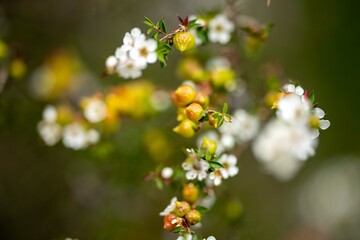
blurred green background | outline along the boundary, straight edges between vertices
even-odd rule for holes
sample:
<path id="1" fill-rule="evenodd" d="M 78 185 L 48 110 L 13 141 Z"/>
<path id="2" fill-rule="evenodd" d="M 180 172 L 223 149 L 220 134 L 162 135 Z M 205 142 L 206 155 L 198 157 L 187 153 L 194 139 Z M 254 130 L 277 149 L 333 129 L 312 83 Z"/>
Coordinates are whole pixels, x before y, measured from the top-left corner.
<path id="1" fill-rule="evenodd" d="M 222 185 L 214 208 L 205 218 L 201 233 L 223 239 L 360 239 L 360 207 L 359 196 L 350 190 L 344 193 L 331 186 L 321 196 L 321 201 L 308 199 L 306 204 L 301 204 L 303 189 L 312 185 L 311 180 L 328 169 L 334 174 L 324 175 L 332 179 L 347 179 L 339 188 L 359 189 L 359 171 L 348 173 L 346 169 L 359 169 L 360 161 L 360 126 L 359 96 L 360 80 L 359 74 L 360 38 L 359 1 L 273 0 L 270 8 L 266 7 L 265 0 L 249 0 L 242 3 L 244 12 L 264 22 L 274 22 L 275 27 L 270 36 L 263 54 L 257 61 L 272 60 L 284 67 L 286 76 L 315 91 L 316 96 L 332 125 L 329 129 L 321 134 L 317 155 L 308 161 L 298 175 L 291 182 L 283 183 L 264 173 L 249 151 L 240 159 L 240 174 Z M 153 120 L 125 120 L 121 129 L 112 140 L 115 144 L 113 151 L 105 158 L 98 157 L 90 151 L 73 151 L 65 148 L 60 144 L 54 147 L 46 147 L 36 133 L 36 124 L 40 120 L 44 102 L 34 100 L 28 93 L 28 83 L 26 79 L 20 82 L 9 82 L 0 96 L 0 239 L 62 239 L 69 237 L 81 239 L 175 239 L 175 235 L 169 234 L 162 230 L 162 220 L 158 215 L 172 196 L 171 192 L 157 190 L 152 182 L 143 182 L 142 177 L 157 165 L 146 153 L 142 138 L 146 130 L 161 126 L 166 130 L 171 128 L 173 115 L 168 113 Z M 1 10 L 1 36 L 6 42 L 16 46 L 25 58 L 30 73 L 43 62 L 45 57 L 57 47 L 70 47 L 75 49 L 88 68 L 98 77 L 103 70 L 104 60 L 121 42 L 124 33 L 135 26 L 145 27 L 142 23 L 144 15 L 154 19 L 164 18 L 171 25 L 175 26 L 176 14 L 183 16 L 192 14 L 199 10 L 221 5 L 223 1 L 197 0 L 170 1 L 162 0 L 147 1 L 133 0 L 122 1 L 116 0 L 1 0 L 0 4 Z M 174 73 L 177 54 L 162 72 L 158 66 L 151 66 L 144 74 L 154 82 L 170 89 L 182 82 Z M 348 206 L 351 213 L 325 226 L 318 227 L 312 220 L 328 216 L 323 213 L 310 213 L 318 208 L 317 204 L 330 206 L 323 211 L 342 205 Z M 232 210 L 230 204 L 242 204 L 244 211 L 241 216 L 230 217 Z M 168 137 L 177 149 L 184 145 L 181 139 L 168 131 Z M 180 162 L 184 157 L 180 150 L 175 150 L 175 156 Z M 102 86 L 110 85 L 107 80 L 99 77 Z M 343 199 L 335 198 L 342 193 Z M 356 200 L 349 203 L 349 197 Z"/>

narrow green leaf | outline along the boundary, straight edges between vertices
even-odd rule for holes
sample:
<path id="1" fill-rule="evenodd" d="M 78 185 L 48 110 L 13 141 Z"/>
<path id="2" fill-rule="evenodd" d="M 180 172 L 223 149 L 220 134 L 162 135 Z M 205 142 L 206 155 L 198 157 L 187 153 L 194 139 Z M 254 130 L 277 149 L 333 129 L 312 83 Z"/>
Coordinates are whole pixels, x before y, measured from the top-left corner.
<path id="1" fill-rule="evenodd" d="M 224 103 L 222 111 L 222 113 L 226 113 L 228 109 L 228 107 L 227 103 Z"/>
<path id="2" fill-rule="evenodd" d="M 209 161 L 209 164 L 211 168 L 217 169 L 224 168 L 224 167 L 221 163 L 214 161 Z"/>
<path id="3" fill-rule="evenodd" d="M 209 152 L 207 152 L 205 158 L 208 162 L 209 161 L 212 159 L 212 154 Z"/>
<path id="4" fill-rule="evenodd" d="M 162 20 L 164 19 L 160 20 L 160 28 L 165 34 L 167 32 L 165 22 Z"/>
<path id="5" fill-rule="evenodd" d="M 209 209 L 203 206 L 198 206 L 197 205 L 196 210 L 198 210 L 201 214 L 206 213 L 210 210 Z"/>
<path id="6" fill-rule="evenodd" d="M 144 22 L 145 24 L 152 27 L 153 26 L 155 25 L 153 23 L 149 18 L 145 17 Z"/>
<path id="7" fill-rule="evenodd" d="M 181 227 L 183 226 L 179 226 L 175 227 L 172 231 L 172 232 L 177 233 L 181 232 L 183 228 Z"/>
<path id="8" fill-rule="evenodd" d="M 153 28 L 149 28 L 147 31 L 147 35 L 149 35 L 153 30 Z"/>
<path id="9" fill-rule="evenodd" d="M 164 189 L 163 188 L 163 183 L 160 179 L 156 178 L 157 179 L 154 179 L 156 187 L 160 190 Z"/>

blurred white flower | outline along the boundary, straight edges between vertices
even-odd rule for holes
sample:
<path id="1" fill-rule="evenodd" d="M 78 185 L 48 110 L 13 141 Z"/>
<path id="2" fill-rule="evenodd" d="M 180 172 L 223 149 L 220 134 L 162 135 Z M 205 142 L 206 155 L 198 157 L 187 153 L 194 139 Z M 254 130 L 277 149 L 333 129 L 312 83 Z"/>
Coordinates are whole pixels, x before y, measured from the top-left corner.
<path id="1" fill-rule="evenodd" d="M 100 99 L 96 98 L 91 98 L 86 103 L 84 109 L 84 115 L 87 120 L 92 123 L 97 123 L 102 121 L 106 118 L 107 112 L 107 108 L 105 102 Z"/>
<path id="2" fill-rule="evenodd" d="M 198 159 L 190 157 L 189 156 L 182 164 L 182 168 L 186 171 L 186 175 L 185 175 L 188 180 L 192 180 L 197 179 L 200 181 L 204 180 L 207 176 L 207 171 L 209 168 L 209 163 L 206 161 L 202 159 Z"/>
<path id="3" fill-rule="evenodd" d="M 115 70 L 118 63 L 118 59 L 113 55 L 108 57 L 107 58 L 105 62 L 105 64 L 106 70 L 110 73 L 111 73 Z"/>
<path id="4" fill-rule="evenodd" d="M 283 121 L 278 119 L 274 120 L 271 120 L 265 127 L 253 144 L 252 148 L 255 156 L 259 161 L 264 163 L 266 168 L 273 172 L 274 167 L 278 167 L 285 171 L 286 169 L 290 172 L 295 172 L 294 170 L 300 164 L 296 164 L 286 161 L 304 161 L 315 154 L 315 148 L 317 145 L 317 140 L 313 139 L 312 130 L 306 126 L 308 125 L 297 125 L 289 124 Z M 286 175 L 286 173 L 282 173 L 282 175 Z"/>
<path id="5" fill-rule="evenodd" d="M 75 150 L 83 149 L 87 147 L 88 145 L 88 137 L 86 129 L 79 123 L 75 122 L 65 126 L 63 132 L 63 142 L 64 146 Z"/>
<path id="6" fill-rule="evenodd" d="M 170 167 L 164 167 L 161 171 L 161 177 L 165 179 L 170 179 L 173 175 L 174 172 L 172 168 Z"/>
<path id="7" fill-rule="evenodd" d="M 43 120 L 46 122 L 54 122 L 57 120 L 58 112 L 57 114 L 57 109 L 55 107 L 51 105 L 47 105 L 44 110 L 43 113 Z"/>
<path id="8" fill-rule="evenodd" d="M 220 169 L 215 169 L 213 173 L 212 171 L 208 176 L 208 179 L 212 181 L 212 183 L 216 186 L 220 185 L 222 182 L 223 177 L 222 176 L 219 170 Z M 207 184 L 211 186 L 211 184 L 207 183 Z"/>
<path id="9" fill-rule="evenodd" d="M 280 99 L 277 104 L 278 109 L 276 113 L 278 118 L 279 118 L 289 123 L 298 124 L 303 124 L 308 122 L 310 118 L 310 105 L 309 101 L 296 94 L 289 94 L 291 95 L 286 95 L 281 98 Z"/>
<path id="10" fill-rule="evenodd" d="M 40 136 L 42 138 L 46 145 L 51 146 L 55 145 L 61 138 L 62 130 L 61 126 L 58 124 L 54 122 L 44 121 L 40 121 L 37 126 L 37 129 Z"/>
<path id="11" fill-rule="evenodd" d="M 303 164 L 303 161 L 285 156 L 281 157 L 281 156 L 271 161 L 261 163 L 263 167 L 266 172 L 272 175 L 277 179 L 281 181 L 287 181 L 292 179 L 297 173 L 300 169 Z"/>
<path id="12" fill-rule="evenodd" d="M 169 214 L 174 210 L 176 206 L 177 198 L 175 197 L 174 196 L 171 200 L 169 205 L 161 212 L 160 213 L 159 215 L 161 216 L 165 216 Z"/>
<path id="13" fill-rule="evenodd" d="M 215 204 L 216 200 L 216 196 L 214 191 L 212 190 L 210 190 L 204 198 L 200 199 L 199 198 L 198 205 L 200 206 L 207 207 L 205 208 L 209 209 Z"/>
<path id="14" fill-rule="evenodd" d="M 241 109 L 236 109 L 232 115 L 232 123 L 228 124 L 223 124 L 219 129 L 223 137 L 227 136 L 231 136 L 234 140 L 235 141 L 240 143 L 252 140 L 254 138 L 258 131 L 259 127 L 259 119 L 255 116 L 247 113 L 245 110 Z"/>
<path id="15" fill-rule="evenodd" d="M 215 240 L 217 239 L 213 236 L 209 236 L 209 237 L 205 239 L 204 237 L 204 240 Z"/>
<path id="16" fill-rule="evenodd" d="M 156 90 L 152 95 L 150 100 L 151 104 L 155 110 L 159 111 L 163 111 L 167 109 L 171 106 L 171 99 L 169 93 L 163 90 Z"/>
<path id="17" fill-rule="evenodd" d="M 100 138 L 100 134 L 97 130 L 93 129 L 91 129 L 87 131 L 87 139 L 88 143 L 93 144 L 95 144 L 99 142 Z"/>
<path id="18" fill-rule="evenodd" d="M 232 22 L 224 15 L 220 14 L 215 17 L 210 21 L 208 25 L 209 29 L 208 36 L 210 41 L 213 42 L 218 42 L 222 44 L 226 44 L 230 41 L 232 32 L 233 32 L 235 27 L 233 22 Z"/>
<path id="19" fill-rule="evenodd" d="M 185 234 L 182 236 L 180 236 L 176 239 L 179 240 L 192 240 L 192 235 L 190 234 Z"/>

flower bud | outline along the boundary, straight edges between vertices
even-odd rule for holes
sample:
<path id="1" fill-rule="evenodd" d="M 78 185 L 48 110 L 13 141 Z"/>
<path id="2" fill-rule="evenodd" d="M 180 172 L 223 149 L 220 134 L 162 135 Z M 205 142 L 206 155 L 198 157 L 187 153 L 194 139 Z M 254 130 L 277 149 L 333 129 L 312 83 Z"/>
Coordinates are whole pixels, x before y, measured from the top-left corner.
<path id="1" fill-rule="evenodd" d="M 186 115 L 188 118 L 189 119 L 195 122 L 199 121 L 202 117 L 202 115 L 203 109 L 201 105 L 197 103 L 191 103 L 186 109 Z"/>
<path id="2" fill-rule="evenodd" d="M 210 155 L 214 155 L 216 151 L 217 147 L 217 145 L 216 141 L 209 139 L 205 137 L 204 137 L 203 141 L 200 147 L 201 150 L 205 151 L 206 154 L 208 152 L 212 154 Z"/>
<path id="3" fill-rule="evenodd" d="M 164 218 L 164 223 L 163 228 L 171 231 L 173 229 L 179 225 L 181 221 L 175 214 L 171 214 L 171 213 L 167 215 Z"/>
<path id="4" fill-rule="evenodd" d="M 185 216 L 185 218 L 190 225 L 194 225 L 200 222 L 201 220 L 201 215 L 199 211 L 192 209 L 194 210 L 190 210 Z"/>
<path id="5" fill-rule="evenodd" d="M 105 63 L 106 69 L 108 73 L 112 73 L 114 72 L 116 67 L 118 63 L 118 61 L 116 57 L 114 56 L 110 56 L 106 59 Z"/>
<path id="6" fill-rule="evenodd" d="M 217 88 L 227 88 L 225 87 L 235 81 L 235 72 L 230 69 L 224 68 L 220 68 L 215 70 L 211 73 L 211 81 L 213 85 Z"/>
<path id="7" fill-rule="evenodd" d="M 181 202 L 177 201 L 175 207 L 175 209 L 173 211 L 175 215 L 179 217 L 183 217 L 185 214 L 189 212 L 191 208 L 188 202 L 184 201 Z"/>
<path id="8" fill-rule="evenodd" d="M 197 93 L 195 98 L 194 101 L 196 103 L 198 103 L 204 107 L 208 106 L 209 102 L 209 97 L 205 94 L 201 92 Z"/>
<path id="9" fill-rule="evenodd" d="M 195 89 L 192 86 L 188 85 L 180 85 L 173 94 L 173 99 L 174 103 L 178 106 L 185 106 L 189 104 L 195 99 L 196 93 Z"/>
<path id="10" fill-rule="evenodd" d="M 182 190 L 182 195 L 185 200 L 191 203 L 195 203 L 198 198 L 199 192 L 199 190 L 194 184 L 190 183 L 190 184 L 185 185 Z"/>
<path id="11" fill-rule="evenodd" d="M 182 121 L 174 128 L 173 127 L 173 131 L 184 137 L 190 138 L 191 137 L 195 134 L 195 130 L 194 128 L 196 127 L 195 123 L 188 119 L 186 119 Z"/>
<path id="12" fill-rule="evenodd" d="M 215 119 L 212 115 L 208 115 L 209 120 L 209 124 L 212 126 L 216 128 L 218 127 L 218 123 L 217 119 Z"/>
<path id="13" fill-rule="evenodd" d="M 181 52 L 187 51 L 193 49 L 195 46 L 196 41 L 194 36 L 189 32 L 179 32 L 178 34 L 177 32 L 173 38 L 173 41 L 175 48 L 179 50 Z"/>

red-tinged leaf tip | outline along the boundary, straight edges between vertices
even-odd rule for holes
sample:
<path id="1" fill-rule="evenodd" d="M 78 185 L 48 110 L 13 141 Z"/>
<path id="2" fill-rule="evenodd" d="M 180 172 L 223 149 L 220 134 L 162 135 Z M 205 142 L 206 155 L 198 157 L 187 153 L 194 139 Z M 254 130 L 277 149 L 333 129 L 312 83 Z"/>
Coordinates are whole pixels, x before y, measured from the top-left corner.
<path id="1" fill-rule="evenodd" d="M 305 99 L 309 99 L 309 94 L 308 90 L 305 90 L 305 91 L 304 95 Z"/>
<path id="2" fill-rule="evenodd" d="M 183 25 L 186 27 L 188 25 L 189 21 L 188 16 L 187 16 L 184 21 Z"/>

